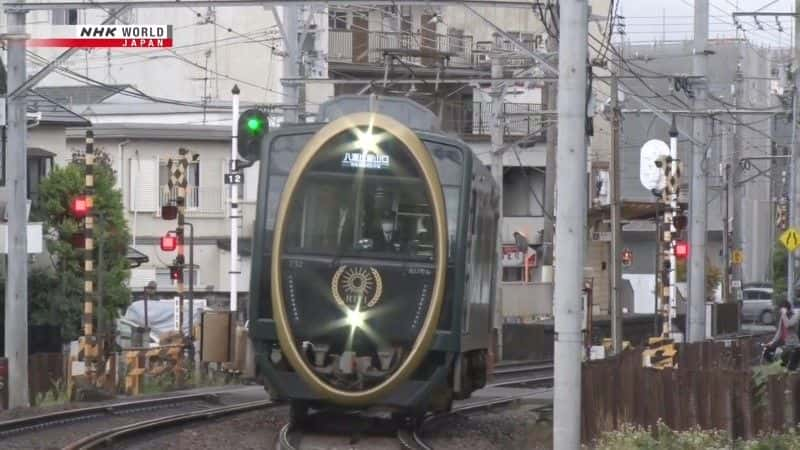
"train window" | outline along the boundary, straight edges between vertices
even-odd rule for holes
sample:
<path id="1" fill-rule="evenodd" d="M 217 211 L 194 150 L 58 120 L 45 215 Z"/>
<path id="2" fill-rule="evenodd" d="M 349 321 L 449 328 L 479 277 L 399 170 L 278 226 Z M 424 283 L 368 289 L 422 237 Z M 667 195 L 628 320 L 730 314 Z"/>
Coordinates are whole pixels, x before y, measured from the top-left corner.
<path id="1" fill-rule="evenodd" d="M 463 170 L 463 154 L 459 148 L 452 146 L 428 141 L 425 143 L 432 155 L 438 170 L 440 180 L 443 185 L 460 185 L 462 182 Z"/>
<path id="2" fill-rule="evenodd" d="M 269 152 L 270 156 L 270 173 L 275 174 L 288 174 L 292 167 L 299 153 L 312 136 L 311 132 L 303 134 L 279 136 L 272 141 Z"/>
<path id="3" fill-rule="evenodd" d="M 266 229 L 270 230 L 274 229 L 275 219 L 281 194 L 287 178 L 286 176 L 278 175 L 270 175 L 267 197 L 267 208 Z"/>
<path id="4" fill-rule="evenodd" d="M 433 255 L 433 235 L 432 212 L 421 176 L 402 143 L 374 128 L 368 139 L 357 132 L 348 131 L 328 141 L 324 150 L 318 153 L 307 169 L 297 192 L 288 223 L 287 251 L 334 255 L 351 255 L 376 254 L 430 259 Z M 361 146 L 369 146 L 374 149 L 367 150 Z"/>

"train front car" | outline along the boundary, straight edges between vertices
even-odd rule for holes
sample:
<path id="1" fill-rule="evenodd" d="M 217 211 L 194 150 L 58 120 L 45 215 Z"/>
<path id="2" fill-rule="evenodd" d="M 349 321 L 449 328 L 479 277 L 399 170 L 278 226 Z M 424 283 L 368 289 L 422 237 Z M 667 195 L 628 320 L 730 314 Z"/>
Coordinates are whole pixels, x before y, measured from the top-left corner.
<path id="1" fill-rule="evenodd" d="M 462 344 L 459 322 L 451 319 L 462 310 L 455 298 L 454 279 L 464 277 L 454 260 L 464 260 L 465 252 L 458 243 L 463 226 L 458 218 L 467 206 L 462 193 L 467 166 L 463 147 L 419 138 L 420 134 L 388 116 L 372 113 L 347 114 L 327 124 L 281 128 L 267 139 L 261 154 L 260 198 L 256 222 L 250 333 L 256 348 L 258 368 L 272 396 L 290 400 L 297 419 L 310 407 L 335 406 L 351 409 L 382 407 L 403 416 L 419 416 L 427 411 L 448 409 L 453 397 L 453 368 Z"/>

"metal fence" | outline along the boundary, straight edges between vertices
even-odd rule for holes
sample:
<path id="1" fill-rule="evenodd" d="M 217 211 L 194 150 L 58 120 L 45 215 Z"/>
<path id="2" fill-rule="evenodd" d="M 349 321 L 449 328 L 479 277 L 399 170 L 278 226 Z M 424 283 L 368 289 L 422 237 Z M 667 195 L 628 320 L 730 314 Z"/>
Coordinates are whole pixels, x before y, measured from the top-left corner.
<path id="1" fill-rule="evenodd" d="M 455 132 L 461 135 L 491 135 L 492 104 L 484 102 L 450 102 L 445 107 L 443 126 L 445 130 Z M 503 107 L 504 123 L 505 121 L 504 135 L 509 137 L 516 136 L 526 136 L 542 128 L 543 123 L 541 114 L 529 114 L 542 112 L 542 105 L 537 103 L 504 103 Z M 544 142 L 546 134 L 543 130 L 533 142 Z"/>
<path id="2" fill-rule="evenodd" d="M 695 427 L 725 431 L 733 438 L 750 439 L 763 432 L 783 430 L 796 423 L 800 418 L 800 374 L 774 375 L 759 382 L 750 367 L 758 358 L 757 344 L 765 339 L 757 337 L 735 341 L 688 344 L 679 346 L 679 368 L 660 370 L 642 367 L 642 350 L 636 349 L 627 351 L 617 357 L 584 363 L 582 382 L 582 440 L 588 443 L 599 437 L 603 432 L 618 429 L 623 423 L 652 427 L 660 420 L 672 429 L 683 430 Z"/>
<path id="3" fill-rule="evenodd" d="M 372 64 L 383 64 L 384 49 L 426 50 L 453 53 L 449 60 L 450 64 L 461 65 L 472 65 L 472 56 L 473 40 L 472 36 L 435 34 L 432 38 L 419 33 L 346 30 L 329 30 L 328 60 L 332 62 L 344 62 L 349 63 L 364 62 Z M 411 64 L 421 64 L 422 60 L 418 57 L 401 57 L 402 61 Z M 358 44 L 361 39 L 366 46 L 366 55 L 362 54 L 364 50 Z"/>
<path id="4" fill-rule="evenodd" d="M 186 188 L 186 207 L 187 213 L 194 215 L 212 214 L 219 214 L 224 212 L 224 206 L 225 198 L 223 190 L 218 188 L 211 188 L 192 186 Z M 170 189 L 167 185 L 162 185 L 159 189 L 159 212 L 162 206 L 175 204 L 177 197 L 177 188 Z"/>

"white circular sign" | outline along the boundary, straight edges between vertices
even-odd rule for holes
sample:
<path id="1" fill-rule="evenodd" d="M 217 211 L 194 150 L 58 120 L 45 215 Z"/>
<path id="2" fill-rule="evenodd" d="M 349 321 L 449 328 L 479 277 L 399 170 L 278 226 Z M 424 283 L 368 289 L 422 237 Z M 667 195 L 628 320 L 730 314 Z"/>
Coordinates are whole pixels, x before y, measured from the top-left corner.
<path id="1" fill-rule="evenodd" d="M 661 176 L 661 170 L 654 163 L 662 156 L 668 156 L 670 153 L 670 147 L 664 142 L 657 139 L 653 139 L 648 141 L 642 146 L 640 154 L 640 182 L 648 191 L 658 187 Z"/>

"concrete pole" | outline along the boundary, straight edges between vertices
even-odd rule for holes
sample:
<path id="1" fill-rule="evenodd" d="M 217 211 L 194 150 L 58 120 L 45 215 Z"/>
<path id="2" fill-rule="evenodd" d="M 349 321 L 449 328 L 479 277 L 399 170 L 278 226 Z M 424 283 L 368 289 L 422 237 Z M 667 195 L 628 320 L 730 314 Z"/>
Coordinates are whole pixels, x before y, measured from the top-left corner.
<path id="1" fill-rule="evenodd" d="M 797 142 L 798 126 L 797 114 L 798 112 L 798 100 L 797 98 L 800 93 L 800 0 L 795 0 L 795 42 L 794 53 L 795 71 L 794 75 L 795 89 L 793 97 L 793 109 L 792 118 L 794 127 L 792 135 L 792 141 L 789 179 L 790 183 L 789 190 L 789 226 L 793 227 L 797 225 L 797 193 L 798 159 L 800 159 L 800 153 Z M 794 305 L 795 297 L 795 291 L 794 286 L 796 277 L 795 270 L 795 259 L 794 252 L 788 252 L 787 295 L 790 304 Z"/>
<path id="2" fill-rule="evenodd" d="M 555 260 L 558 265 L 555 275 L 554 298 L 555 326 L 554 359 L 554 450 L 574 450 L 580 448 L 581 430 L 581 380 L 583 303 L 582 294 L 587 232 L 587 150 L 585 133 L 587 116 L 586 112 L 588 6 L 586 0 L 561 0 L 560 5 L 560 50 L 558 92 L 558 139 L 557 166 L 558 218 L 555 235 Z"/>
<path id="3" fill-rule="evenodd" d="M 689 294 L 687 314 L 687 334 L 688 342 L 697 342 L 705 339 L 705 270 L 707 227 L 707 175 L 704 165 L 708 136 L 706 130 L 707 118 L 698 116 L 693 119 L 693 138 L 704 145 L 693 145 L 691 163 L 690 210 Z M 706 54 L 708 32 L 709 0 L 695 0 L 693 72 L 695 76 L 706 77 Z M 706 81 L 703 77 L 694 84 L 694 111 L 703 111 L 706 106 Z"/>
<path id="4" fill-rule="evenodd" d="M 548 283 L 553 281 L 553 262 L 554 214 L 556 175 L 556 150 L 558 129 L 556 123 L 555 116 L 542 116 L 543 120 L 549 120 L 546 133 L 546 151 L 544 197 L 544 221 L 542 239 L 542 282 Z M 557 107 L 557 82 L 548 82 L 545 89 L 546 105 L 546 111 L 554 111 Z M 549 37 L 547 44 L 547 52 L 558 52 L 558 46 L 557 38 Z"/>
<path id="5" fill-rule="evenodd" d="M 497 227 L 497 235 L 496 250 L 498 256 L 496 270 L 494 325 L 497 330 L 497 360 L 502 359 L 503 352 L 502 337 L 503 320 L 502 283 L 502 276 L 503 272 L 502 261 L 503 204 L 503 153 L 502 149 L 504 141 L 504 120 L 503 109 L 504 87 L 502 82 L 493 82 L 491 97 L 492 103 L 490 131 L 491 135 L 492 155 L 492 163 L 491 170 L 493 178 L 498 186 L 498 193 L 499 215 Z M 491 67 L 491 76 L 495 79 L 503 78 L 503 62 L 498 54 L 492 56 Z"/>
<path id="6" fill-rule="evenodd" d="M 620 189 L 621 176 L 620 159 L 620 117 L 618 76 L 621 71 L 621 56 L 619 56 L 617 66 L 612 73 L 611 84 L 611 107 L 612 111 L 611 130 L 612 134 L 611 147 L 610 181 L 611 195 L 611 240 L 610 247 L 611 253 L 610 257 L 611 263 L 611 294 L 610 303 L 612 351 L 615 355 L 621 352 L 623 339 L 622 326 L 621 298 L 622 272 L 621 264 L 622 242 L 622 201 Z"/>
<path id="7" fill-rule="evenodd" d="M 732 157 L 728 153 L 728 128 L 725 126 L 721 126 L 721 142 L 723 163 L 722 167 L 723 173 L 724 193 L 722 198 L 723 214 L 722 259 L 723 263 L 722 292 L 722 300 L 726 303 L 730 301 L 732 268 L 731 247 L 733 247 L 730 237 L 731 233 L 731 214 L 732 174 Z"/>
<path id="8" fill-rule="evenodd" d="M 733 152 L 731 160 L 731 165 L 728 182 L 728 187 L 731 197 L 731 201 L 728 212 L 731 218 L 732 243 L 731 244 L 734 249 L 743 249 L 741 210 L 743 212 L 743 193 L 736 184 L 739 172 L 739 163 L 742 153 L 742 143 L 740 137 L 740 133 L 741 127 L 735 123 L 733 125 Z M 742 293 L 740 284 L 742 279 L 743 265 L 739 265 L 732 268 L 730 291 L 734 300 L 742 300 Z M 735 78 L 734 104 L 738 110 L 742 98 L 744 83 L 743 75 L 740 68 L 737 67 Z M 734 286 L 738 280 L 739 287 L 734 288 Z"/>
<path id="9" fill-rule="evenodd" d="M 283 7 L 283 23 L 286 34 L 286 51 L 288 55 L 284 60 L 283 69 L 284 78 L 288 78 L 295 79 L 299 77 L 299 68 L 298 64 L 299 60 L 298 43 L 298 7 L 293 4 L 288 4 Z M 281 102 L 287 107 L 284 107 L 284 121 L 291 123 L 297 123 L 299 116 L 299 84 L 295 83 L 283 84 L 283 90 L 284 94 Z"/>
<path id="10" fill-rule="evenodd" d="M 29 406 L 28 371 L 28 292 L 27 285 L 28 273 L 26 200 L 27 196 L 27 150 L 26 104 L 25 95 L 8 100 L 7 109 L 7 117 L 6 188 L 8 192 L 7 214 L 8 218 L 8 252 L 5 297 L 5 355 L 8 360 L 8 397 L 10 409 Z M 8 33 L 7 40 L 7 92 L 12 93 L 26 81 L 26 58 L 25 13 L 12 12 L 7 14 Z"/>
<path id="11" fill-rule="evenodd" d="M 229 310 L 235 315 L 238 308 L 238 278 L 240 271 L 238 253 L 238 221 L 239 215 L 238 206 L 238 184 L 232 183 L 230 189 L 230 252 L 229 275 L 230 294 L 229 297 Z M 240 91 L 237 84 L 232 88 L 232 123 L 231 121 L 232 135 L 231 155 L 229 171 L 234 174 L 237 170 L 236 163 L 238 159 L 238 135 L 239 105 L 239 97 Z"/>

